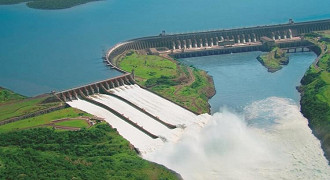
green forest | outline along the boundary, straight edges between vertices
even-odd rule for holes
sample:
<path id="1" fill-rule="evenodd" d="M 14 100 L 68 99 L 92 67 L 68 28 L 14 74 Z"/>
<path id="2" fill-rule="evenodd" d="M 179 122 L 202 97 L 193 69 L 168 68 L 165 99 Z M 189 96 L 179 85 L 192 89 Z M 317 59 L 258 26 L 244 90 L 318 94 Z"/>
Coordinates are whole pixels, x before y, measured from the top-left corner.
<path id="1" fill-rule="evenodd" d="M 36 128 L 27 130 L 4 133 L 0 133 L 0 179 L 179 179 L 174 173 L 159 165 L 147 161 L 138 156 L 129 142 L 120 136 L 117 131 L 105 123 L 101 123 L 89 129 L 83 129 L 79 131 L 68 131 L 58 132 L 53 129 L 45 128 Z"/>

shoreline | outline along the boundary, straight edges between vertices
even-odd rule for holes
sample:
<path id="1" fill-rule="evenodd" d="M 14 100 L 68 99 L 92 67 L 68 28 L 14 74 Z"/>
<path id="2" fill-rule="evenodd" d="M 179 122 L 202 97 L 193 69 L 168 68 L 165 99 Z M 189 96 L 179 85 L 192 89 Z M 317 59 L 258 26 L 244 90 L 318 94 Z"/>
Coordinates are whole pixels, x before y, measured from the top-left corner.
<path id="1" fill-rule="evenodd" d="M 300 94 L 300 110 L 303 115 L 308 121 L 308 125 L 312 132 L 315 137 L 319 140 L 325 157 L 328 161 L 329 166 L 330 164 L 330 152 L 328 132 L 329 128 L 329 123 L 327 123 L 327 114 L 329 114 L 329 107 L 328 103 L 323 101 L 319 100 L 318 96 L 321 90 L 319 89 L 325 88 L 327 84 L 324 81 L 321 76 L 321 73 L 328 72 L 319 67 L 320 60 L 327 55 L 327 48 L 322 45 L 320 47 L 320 42 L 311 40 L 316 46 L 312 50 L 317 56 L 313 63 L 309 66 L 301 80 L 301 85 L 296 88 Z"/>

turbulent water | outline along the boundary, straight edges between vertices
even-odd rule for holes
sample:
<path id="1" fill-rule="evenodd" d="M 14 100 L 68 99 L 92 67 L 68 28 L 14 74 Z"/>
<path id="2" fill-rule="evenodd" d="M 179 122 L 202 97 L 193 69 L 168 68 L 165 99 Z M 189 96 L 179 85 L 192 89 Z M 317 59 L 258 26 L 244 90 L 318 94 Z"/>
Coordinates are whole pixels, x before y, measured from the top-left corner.
<path id="1" fill-rule="evenodd" d="M 160 163 L 180 173 L 186 179 L 275 179 L 330 179 L 330 169 L 326 160 L 320 147 L 320 143 L 313 135 L 308 126 L 307 120 L 302 116 L 296 103 L 288 99 L 275 97 L 271 97 L 260 101 L 256 101 L 245 107 L 243 114 L 236 113 L 226 108 L 221 108 L 219 112 L 214 113 L 208 124 L 202 129 L 189 131 L 183 135 L 181 141 L 175 144 L 170 144 L 159 150 L 146 156 L 147 159 Z"/>

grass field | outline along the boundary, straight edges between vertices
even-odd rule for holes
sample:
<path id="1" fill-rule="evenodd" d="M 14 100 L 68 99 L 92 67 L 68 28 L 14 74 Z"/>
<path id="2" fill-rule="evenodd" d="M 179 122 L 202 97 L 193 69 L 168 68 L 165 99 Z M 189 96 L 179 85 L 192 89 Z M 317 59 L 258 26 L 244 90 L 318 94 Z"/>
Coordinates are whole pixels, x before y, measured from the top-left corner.
<path id="1" fill-rule="evenodd" d="M 143 159 L 136 154 L 129 142 L 120 136 L 117 131 L 106 124 L 102 123 L 91 128 L 78 131 L 68 131 L 58 132 L 52 129 L 44 128 L 40 128 L 4 133 L 0 133 L 0 179 L 165 179 L 178 179 L 176 175 L 164 167 L 154 164 Z"/>
<path id="2" fill-rule="evenodd" d="M 118 62 L 119 67 L 126 71 L 131 72 L 134 68 L 135 79 L 139 85 L 143 86 L 170 100 L 187 108 L 197 113 L 209 113 L 209 108 L 208 99 L 213 96 L 215 92 L 212 78 L 208 76 L 206 72 L 180 64 L 177 61 L 153 55 L 142 55 L 136 52 L 130 52 Z"/>
<path id="3" fill-rule="evenodd" d="M 76 120 L 63 121 L 61 122 L 55 123 L 55 125 L 63 126 L 72 127 L 84 128 L 88 127 L 88 122 L 87 124 L 86 120 L 80 119 L 78 119 Z"/>
<path id="4" fill-rule="evenodd" d="M 134 74 L 138 77 L 137 81 L 139 81 L 139 84 L 144 85 L 146 84 L 146 81 L 155 78 L 155 79 L 163 77 L 169 78 L 177 76 L 177 67 L 176 63 L 167 59 L 158 56 L 152 55 L 139 55 L 141 54 L 131 52 L 127 54 L 124 58 L 120 60 L 119 67 L 128 72 L 132 72 L 133 68 L 134 70 Z"/>
<path id="5" fill-rule="evenodd" d="M 314 67 L 312 64 L 305 74 L 301 82 L 302 86 L 299 88 L 302 92 L 301 97 L 301 110 L 305 117 L 309 120 L 309 124 L 312 129 L 314 134 L 321 140 L 322 147 L 328 160 L 330 160 L 330 54 L 328 50 L 321 58 L 318 63 L 318 67 Z M 330 41 L 325 41 L 321 40 L 325 35 L 328 36 L 330 35 L 330 30 L 322 33 L 317 34 L 307 35 L 307 38 L 312 38 L 310 41 L 316 43 L 322 50 L 323 45 L 329 46 Z"/>
<path id="6" fill-rule="evenodd" d="M 49 124 L 53 120 L 64 118 L 73 118 L 81 116 L 87 116 L 91 117 L 93 116 L 77 109 L 71 108 L 66 108 L 61 110 L 60 110 L 38 116 L 35 117 L 22 120 L 0 126 L 0 132 L 7 132 L 25 129 L 33 127 L 42 126 L 40 125 Z M 84 124 L 76 121 L 70 124 L 73 127 L 79 127 L 79 128 Z M 88 126 L 86 122 L 86 126 L 82 126 L 84 127 Z"/>
<path id="7" fill-rule="evenodd" d="M 13 102 L 15 101 L 24 99 L 25 97 L 19 94 L 15 93 L 14 92 L 4 88 L 0 87 L 0 107 L 3 104 Z"/>
<path id="8" fill-rule="evenodd" d="M 14 117 L 16 117 L 28 114 L 35 112 L 52 107 L 60 105 L 60 101 L 53 101 L 45 102 L 48 98 L 52 98 L 52 96 L 42 96 L 44 97 L 30 98 L 26 99 L 13 103 L 2 105 L 0 109 L 0 121 Z"/>

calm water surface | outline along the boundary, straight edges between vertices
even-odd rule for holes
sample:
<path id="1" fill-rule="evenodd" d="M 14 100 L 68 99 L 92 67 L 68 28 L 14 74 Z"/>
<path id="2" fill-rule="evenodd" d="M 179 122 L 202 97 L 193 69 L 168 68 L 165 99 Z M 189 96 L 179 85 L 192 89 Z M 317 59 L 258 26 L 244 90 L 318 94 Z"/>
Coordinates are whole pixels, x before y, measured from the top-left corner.
<path id="1" fill-rule="evenodd" d="M 141 1 L 127 0 L 123 1 L 117 0 L 108 0 L 92 3 L 65 10 L 36 10 L 27 8 L 24 4 L 5 6 L 0 6 L 0 85 L 9 88 L 22 94 L 31 96 L 54 90 L 61 90 L 116 76 L 120 73 L 107 69 L 100 59 L 102 52 L 118 42 L 137 37 L 159 34 L 163 29 L 167 32 L 185 32 L 270 24 L 286 23 L 289 18 L 300 21 L 330 18 L 329 7 L 330 1 L 314 0 L 306 0 L 302 1 L 294 0 L 289 1 L 283 0 L 274 1 L 266 0 L 261 1 L 255 0 L 246 1 L 234 0 L 207 0 L 203 1 L 193 0 L 175 0 L 155 1 L 149 0 Z"/>
<path id="2" fill-rule="evenodd" d="M 300 80 L 311 63 L 315 60 L 316 56 L 313 52 L 289 54 L 290 61 L 289 64 L 282 69 L 274 73 L 269 73 L 266 68 L 257 61 L 256 57 L 263 52 L 249 52 L 247 53 L 241 53 L 216 56 L 201 57 L 181 59 L 185 64 L 193 65 L 198 68 L 207 71 L 213 77 L 215 86 L 217 92 L 215 96 L 209 101 L 212 108 L 212 112 L 218 112 L 220 107 L 227 106 L 236 110 L 240 110 L 250 103 L 273 96 L 292 99 L 298 103 L 300 96 L 296 88 L 296 86 L 300 85 Z"/>

